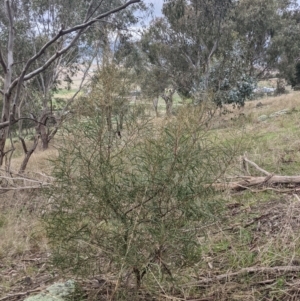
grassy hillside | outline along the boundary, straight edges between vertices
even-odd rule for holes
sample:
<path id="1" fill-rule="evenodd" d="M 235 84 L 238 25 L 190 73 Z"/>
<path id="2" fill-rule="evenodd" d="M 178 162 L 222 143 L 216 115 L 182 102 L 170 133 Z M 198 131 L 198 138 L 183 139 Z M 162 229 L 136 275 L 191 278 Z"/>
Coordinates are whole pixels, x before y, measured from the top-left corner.
<path id="1" fill-rule="evenodd" d="M 300 188 L 289 185 L 272 187 L 267 184 L 242 191 L 233 192 L 228 190 L 220 192 L 218 198 L 224 210 L 214 223 L 208 224 L 198 231 L 201 250 L 198 263 L 192 268 L 186 268 L 186 277 L 178 286 L 170 287 L 170 291 L 164 291 L 156 284 L 160 300 L 300 300 L 299 282 L 300 264 Z M 239 110 L 228 106 L 213 116 L 210 133 L 221 140 L 235 138 L 240 138 L 243 152 L 238 155 L 223 180 L 232 181 L 248 174 L 255 176 L 263 175 L 251 165 L 246 171 L 241 164 L 241 156 L 245 155 L 259 166 L 272 174 L 285 175 L 300 175 L 300 92 L 292 92 L 286 95 L 275 97 L 267 97 L 246 103 L 245 107 Z M 23 300 L 26 294 L 40 291 L 48 284 L 61 279 L 69 279 L 73 277 L 67 271 L 63 274 L 52 267 L 48 259 L 51 254 L 40 218 L 46 208 L 48 200 L 41 194 L 39 189 L 20 191 L 16 189 L 0 195 L 0 300 Z M 84 295 L 97 300 L 106 300 L 116 283 L 113 275 L 108 273 L 89 279 L 78 279 L 84 290 Z M 47 160 L 56 157 L 55 142 L 48 152 L 37 151 L 30 162 L 28 172 L 40 177 L 50 174 L 51 166 Z M 150 295 L 142 293 L 148 289 L 142 286 L 139 292 L 132 296 L 137 300 L 152 300 Z M 13 159 L 13 166 L 18 166 L 23 157 Z M 286 110 L 284 114 L 276 116 L 271 115 L 282 110 Z M 156 120 L 157 125 L 161 123 L 161 118 Z M 2 185 L 7 180 L 1 177 Z"/>

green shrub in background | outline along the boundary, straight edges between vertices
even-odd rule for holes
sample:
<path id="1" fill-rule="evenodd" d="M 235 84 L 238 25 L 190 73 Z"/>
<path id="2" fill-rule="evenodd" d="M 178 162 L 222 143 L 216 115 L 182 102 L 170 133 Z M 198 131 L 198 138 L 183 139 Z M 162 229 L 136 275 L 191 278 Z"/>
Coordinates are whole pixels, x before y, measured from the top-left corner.
<path id="1" fill-rule="evenodd" d="M 215 141 L 207 130 L 207 113 L 200 107 L 184 108 L 179 111 L 177 117 L 160 124 L 153 124 L 150 119 L 142 118 L 139 107 L 131 106 L 126 111 L 121 138 L 107 121 L 104 107 L 95 111 L 93 103 L 88 117 L 77 117 L 62 130 L 58 157 L 54 164 L 55 184 L 46 191 L 50 203 L 44 218 L 49 239 L 51 244 L 54 263 L 60 268 L 70 270 L 77 274 L 90 275 L 109 272 L 117 278 L 116 290 L 126 282 L 138 287 L 142 284 L 147 284 L 158 293 L 160 289 L 179 280 L 193 265 L 201 259 L 201 245 L 198 241 L 199 227 L 214 219 L 221 213 L 222 207 L 214 197 L 215 192 L 211 186 L 224 172 L 236 152 L 236 145 L 232 142 L 227 144 L 219 141 Z"/>

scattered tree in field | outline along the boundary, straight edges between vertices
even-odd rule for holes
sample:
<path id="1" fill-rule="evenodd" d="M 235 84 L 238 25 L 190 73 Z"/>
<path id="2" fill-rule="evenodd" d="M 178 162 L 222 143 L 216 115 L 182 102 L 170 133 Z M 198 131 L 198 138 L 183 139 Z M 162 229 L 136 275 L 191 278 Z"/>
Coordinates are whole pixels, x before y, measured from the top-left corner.
<path id="1" fill-rule="evenodd" d="M 151 97 L 163 96 L 163 91 L 171 86 L 183 96 L 191 98 L 196 104 L 214 95 L 214 101 L 218 104 L 235 102 L 242 106 L 246 99 L 251 97 L 257 81 L 267 75 L 271 71 L 279 69 L 286 54 L 293 52 L 284 49 L 284 45 L 291 45 L 294 52 L 299 50 L 298 43 L 295 34 L 289 33 L 285 39 L 284 34 L 296 21 L 297 12 L 292 1 L 281 0 L 277 1 L 244 0 L 240 1 L 207 1 L 169 0 L 164 2 L 163 17 L 155 20 L 145 31 L 140 42 L 140 52 L 144 60 L 144 80 L 141 85 L 145 94 Z M 294 21 L 289 19 L 289 15 L 294 15 Z M 291 55 L 293 62 L 296 56 Z M 292 31 L 297 33 L 297 28 Z M 289 43 L 285 42 L 289 39 Z"/>
<path id="2" fill-rule="evenodd" d="M 153 78 L 152 82 L 154 82 L 153 88 L 157 94 L 161 93 L 171 87 L 177 90 L 181 95 L 195 98 L 195 91 L 199 89 L 200 84 L 204 90 L 209 90 L 209 78 L 215 63 L 216 58 L 220 56 L 220 50 L 226 40 L 229 33 L 228 29 L 225 25 L 230 10 L 232 6 L 230 1 L 166 1 L 163 8 L 164 18 L 157 19 L 151 24 L 150 28 L 145 31 L 141 41 L 141 48 L 147 60 L 146 71 L 150 74 L 145 78 Z M 150 87 L 146 91 L 149 95 Z"/>

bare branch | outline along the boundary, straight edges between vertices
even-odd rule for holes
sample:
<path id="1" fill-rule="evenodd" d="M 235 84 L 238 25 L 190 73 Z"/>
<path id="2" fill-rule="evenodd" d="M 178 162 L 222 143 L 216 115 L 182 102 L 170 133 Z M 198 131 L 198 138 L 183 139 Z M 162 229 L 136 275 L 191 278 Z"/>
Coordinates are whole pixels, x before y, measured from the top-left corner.
<path id="1" fill-rule="evenodd" d="M 4 128 L 5 128 L 10 125 L 10 121 L 6 121 L 1 123 L 0 124 L 0 130 Z"/>
<path id="2" fill-rule="evenodd" d="M 18 298 L 22 296 L 27 296 L 31 293 L 37 292 L 41 291 L 41 288 L 36 288 L 38 289 L 30 290 L 25 292 L 10 294 L 0 299 L 0 301 L 4 301 L 8 299 L 12 299 L 13 298 L 18 297 Z"/>
<path id="3" fill-rule="evenodd" d="M 24 153 L 27 154 L 28 152 L 28 151 L 25 141 L 22 137 L 19 137 L 20 140 L 23 148 Z"/>
<path id="4" fill-rule="evenodd" d="M 19 177 L 11 176 L 11 177 L 0 175 L 0 179 L 13 180 L 22 180 L 27 182 L 31 182 L 37 184 L 45 183 L 40 181 L 40 180 L 29 178 L 19 174 L 19 173 L 16 174 L 20 176 Z"/>
<path id="5" fill-rule="evenodd" d="M 141 2 L 141 0 L 131 0 L 126 3 L 120 6 L 105 13 L 101 14 L 89 21 L 79 25 L 75 26 L 72 28 L 65 30 L 62 31 L 63 36 L 64 35 L 78 30 L 83 29 L 106 17 L 110 15 L 118 12 L 124 9 L 130 5 Z"/>
<path id="6" fill-rule="evenodd" d="M 38 179 L 36 178 L 31 178 L 30 176 L 22 174 L 19 174 L 18 172 L 11 170 L 10 173 L 10 177 L 6 176 L 3 176 L 1 173 L 2 172 L 6 173 L 6 170 L 2 169 L 0 169 L 0 180 L 1 178 L 5 179 L 24 180 L 31 182 L 40 183 L 41 183 L 41 180 L 36 180 Z M 46 180 L 42 182 L 49 181 L 53 181 L 54 179 L 54 177 L 48 175 L 43 173 L 39 172 L 30 171 L 30 174 L 35 174 L 37 175 L 39 179 L 43 176 Z"/>
<path id="7" fill-rule="evenodd" d="M 91 1 L 89 9 L 87 10 L 86 19 L 85 21 L 87 21 L 92 17 L 96 10 L 100 7 L 103 2 L 103 0 L 101 0 L 98 6 L 94 9 L 92 13 L 90 13 L 93 1 Z"/>
<path id="8" fill-rule="evenodd" d="M 4 122 L 0 123 L 0 130 L 10 125 L 13 125 L 17 123 L 18 121 L 23 120 L 28 120 L 35 121 L 33 122 L 43 125 L 45 124 L 35 119 L 27 117 L 22 117 L 20 118 L 12 119 L 9 121 Z"/>
<path id="9" fill-rule="evenodd" d="M 293 194 L 293 196 L 298 200 L 296 201 L 300 202 L 300 199 L 298 195 L 297 194 Z"/>
<path id="10" fill-rule="evenodd" d="M 298 266 L 278 266 L 274 267 L 257 267 L 243 268 L 237 272 L 233 272 L 219 275 L 209 278 L 202 278 L 202 279 L 195 282 L 189 283 L 184 286 L 186 287 L 190 287 L 197 286 L 214 282 L 222 281 L 226 281 L 230 279 L 231 278 L 239 276 L 246 274 L 252 274 L 254 273 L 259 274 L 266 273 L 264 274 L 280 273 L 284 273 L 293 272 L 297 273 L 300 271 L 300 267 Z"/>
<path id="11" fill-rule="evenodd" d="M 26 186 L 16 187 L 12 187 L 4 188 L 0 187 L 0 191 L 4 191 L 2 193 L 7 191 L 16 190 L 21 191 L 19 190 L 24 190 L 28 189 L 29 190 L 36 189 L 40 189 L 47 186 L 48 186 L 52 185 L 48 183 L 41 183 L 40 185 L 36 186 Z M 10 295 L 6 298 L 4 298 L 0 299 L 0 300 L 4 300 L 7 299 L 9 299 L 7 298 L 12 296 Z M 25 294 L 25 293 L 19 293 L 18 296 L 26 295 Z M 15 297 L 17 295 L 16 293 Z"/>
<path id="12" fill-rule="evenodd" d="M 11 28 L 13 25 L 13 21 L 12 8 L 11 8 L 9 0 L 6 0 L 6 4 L 9 20 L 9 21 Z"/>
<path id="13" fill-rule="evenodd" d="M 59 51 L 58 51 L 42 66 L 30 73 L 24 76 L 23 79 L 25 81 L 30 79 L 34 77 L 38 74 L 42 72 L 49 67 L 49 65 L 53 62 L 63 54 L 65 53 L 74 45 L 81 35 L 83 33 L 84 29 L 81 29 L 69 44 L 64 48 Z M 18 81 L 22 78 L 20 76 L 20 78 L 16 80 Z M 13 82 L 12 85 L 14 84 Z"/>
<path id="14" fill-rule="evenodd" d="M 91 20 L 84 23 L 65 30 L 60 30 L 60 32 L 52 39 L 41 48 L 39 52 L 30 59 L 29 60 L 24 68 L 23 72 L 28 70 L 29 67 L 32 63 L 34 61 L 42 55 L 46 49 L 54 43 L 61 37 L 72 32 L 87 28 L 96 22 L 110 15 L 120 11 L 124 9 L 130 5 L 136 3 L 138 3 L 142 0 L 130 0 L 130 1 L 118 7 L 100 15 L 96 17 Z M 27 80 L 31 78 L 31 74 L 35 72 L 34 71 L 28 75 L 23 79 Z M 15 81 L 19 80 L 17 78 Z M 63 48 L 66 49 L 67 47 Z"/>
<path id="15" fill-rule="evenodd" d="M 270 176 L 271 174 L 257 165 L 257 164 L 251 161 L 244 156 L 243 158 L 243 162 L 244 161 L 248 163 L 264 174 L 267 176 Z"/>
<path id="16" fill-rule="evenodd" d="M 60 56 L 65 53 L 74 45 L 86 28 L 87 28 L 98 21 L 110 15 L 120 11 L 131 5 L 135 3 L 138 3 L 142 0 L 131 0 L 126 3 L 120 6 L 105 13 L 99 15 L 91 20 L 84 23 L 65 30 L 61 29 L 56 36 L 43 46 L 38 53 L 28 60 L 26 65 L 23 70 L 20 76 L 13 81 L 9 89 L 9 93 L 17 85 L 18 85 L 16 94 L 14 100 L 14 104 L 15 106 L 21 91 L 21 86 L 24 81 L 28 80 L 47 69 L 48 66 Z M 44 65 L 37 69 L 26 75 L 25 75 L 32 63 L 38 59 L 45 51 L 48 48 L 54 43 L 61 37 L 70 33 L 74 32 L 79 31 L 69 44 L 64 48 L 54 54 Z"/>
<path id="17" fill-rule="evenodd" d="M 6 0 L 6 4 L 9 20 L 9 30 L 8 45 L 7 62 L 6 69 L 6 73 L 5 84 L 4 93 L 8 93 L 10 83 L 11 83 L 12 72 L 13 58 L 13 51 L 14 33 L 14 29 L 13 18 L 12 9 L 8 0 Z"/>
<path id="18" fill-rule="evenodd" d="M 36 135 L 32 146 L 28 151 L 24 140 L 23 138 L 23 140 L 24 144 L 23 146 L 25 154 L 25 157 L 23 161 L 19 170 L 19 174 L 25 173 L 24 172 L 26 168 L 28 163 L 31 156 L 35 150 L 38 144 L 39 139 L 39 135 Z M 24 147 L 25 145 L 25 149 Z"/>
<path id="19" fill-rule="evenodd" d="M 59 57 L 68 51 L 76 42 L 84 31 L 86 29 L 93 24 L 106 17 L 110 15 L 120 11 L 124 9 L 130 5 L 141 2 L 141 0 L 131 0 L 120 6 L 105 13 L 101 14 L 87 22 L 84 23 L 65 30 L 61 29 L 59 33 L 41 48 L 39 52 L 34 55 L 33 57 L 28 60 L 20 76 L 13 81 L 4 93 L 11 93 L 13 88 L 17 85 L 17 90 L 14 98 L 13 107 L 13 117 L 16 110 L 16 105 L 20 95 L 23 82 L 32 78 L 42 72 L 53 62 Z M 70 43 L 64 48 L 57 52 L 42 66 L 38 68 L 30 73 L 26 75 L 26 73 L 33 62 L 37 60 L 45 51 L 48 48 L 54 43 L 61 37 L 76 31 L 78 31 L 76 35 Z M 10 20 L 9 49 L 8 60 L 8 68 L 13 62 L 12 50 L 13 44 L 13 22 L 11 9 L 8 0 L 6 0 L 7 5 L 9 12 Z M 0 123 L 0 129 L 7 127 L 7 126 L 15 124 L 20 119 L 16 119 L 12 118 L 11 120 Z M 7 77 L 6 82 L 10 82 Z"/>
<path id="20" fill-rule="evenodd" d="M 209 62 L 212 56 L 217 49 L 219 42 L 219 36 L 215 41 L 213 46 L 209 54 L 207 61 Z"/>
<path id="21" fill-rule="evenodd" d="M 91 59 L 88 65 L 85 70 L 79 86 L 77 90 L 74 94 L 68 101 L 66 105 L 63 110 L 64 112 L 68 109 L 69 105 L 73 102 L 75 98 L 81 90 L 83 86 L 85 80 L 87 76 L 93 61 L 93 60 L 96 56 L 97 51 L 96 50 L 93 56 L 93 59 Z"/>
<path id="22" fill-rule="evenodd" d="M 77 90 L 73 95 L 67 102 L 63 110 L 63 114 L 66 113 L 66 112 L 71 103 L 72 103 L 78 94 L 81 90 L 83 86 L 85 80 L 87 76 L 91 66 L 94 58 L 95 58 L 97 51 L 98 50 L 96 50 L 93 56 L 93 59 L 91 59 L 88 65 L 85 70 L 79 86 Z M 50 141 L 55 135 L 65 118 L 60 118 L 58 125 L 56 125 L 53 131 L 49 134 L 48 141 Z M 65 114 L 65 115 L 66 116 L 68 114 Z"/>

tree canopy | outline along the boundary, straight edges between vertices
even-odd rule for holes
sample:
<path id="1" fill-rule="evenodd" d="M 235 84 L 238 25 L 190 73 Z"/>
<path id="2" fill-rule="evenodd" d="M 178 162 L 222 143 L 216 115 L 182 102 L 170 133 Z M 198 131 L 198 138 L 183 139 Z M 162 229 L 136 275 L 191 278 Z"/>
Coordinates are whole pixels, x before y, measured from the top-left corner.
<path id="1" fill-rule="evenodd" d="M 196 103 L 212 95 L 215 102 L 219 104 L 235 102 L 243 105 L 245 100 L 250 97 L 255 87 L 255 82 L 275 70 L 279 70 L 283 77 L 287 77 L 288 72 L 284 71 L 285 61 L 289 59 L 289 65 L 294 64 L 299 51 L 299 46 L 296 37 L 298 33 L 298 9 L 294 1 L 279 0 L 265 1 L 258 0 L 222 1 L 208 1 L 166 0 L 163 7 L 163 17 L 155 19 L 145 31 L 140 42 L 141 53 L 145 61 L 144 66 L 146 72 L 144 88 L 145 93 L 151 97 L 163 94 L 166 89 L 172 86 L 183 96 L 192 98 Z"/>

